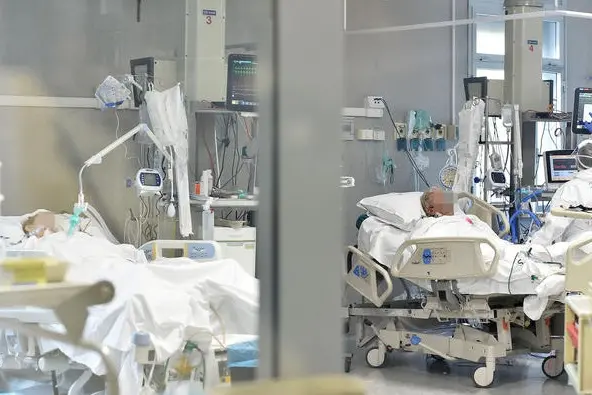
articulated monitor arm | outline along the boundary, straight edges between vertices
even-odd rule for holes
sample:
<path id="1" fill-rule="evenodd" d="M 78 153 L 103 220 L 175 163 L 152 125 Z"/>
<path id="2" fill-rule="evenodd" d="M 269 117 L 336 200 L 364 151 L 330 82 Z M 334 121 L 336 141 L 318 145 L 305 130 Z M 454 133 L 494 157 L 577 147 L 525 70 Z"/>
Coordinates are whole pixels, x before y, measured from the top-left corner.
<path id="1" fill-rule="evenodd" d="M 74 205 L 73 214 L 70 218 L 70 225 L 68 233 L 69 235 L 73 234 L 80 221 L 80 215 L 86 211 L 86 204 L 84 198 L 82 180 L 82 173 L 86 168 L 96 164 L 101 164 L 104 157 L 133 137 L 140 132 L 145 132 L 147 135 L 170 163 L 173 164 L 173 159 L 172 155 L 150 129 L 146 124 L 141 123 L 126 133 L 94 155 L 89 158 L 84 164 L 79 173 L 79 191 L 77 203 Z M 170 178 L 172 179 L 172 174 Z"/>

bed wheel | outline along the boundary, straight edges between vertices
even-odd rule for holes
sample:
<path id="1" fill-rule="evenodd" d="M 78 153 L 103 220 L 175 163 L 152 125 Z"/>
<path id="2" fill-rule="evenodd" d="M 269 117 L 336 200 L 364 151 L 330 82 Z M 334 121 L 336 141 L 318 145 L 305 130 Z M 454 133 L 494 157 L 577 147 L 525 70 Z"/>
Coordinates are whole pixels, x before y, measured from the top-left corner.
<path id="1" fill-rule="evenodd" d="M 562 362 L 554 354 L 545 358 L 542 363 L 542 370 L 545 375 L 546 376 L 551 379 L 556 379 L 562 375 L 564 371 L 564 366 Z"/>
<path id="2" fill-rule="evenodd" d="M 473 375 L 473 379 L 474 383 L 477 388 L 489 388 L 492 384 L 494 380 L 494 372 L 490 370 L 486 367 L 479 367 L 474 371 Z"/>
<path id="3" fill-rule="evenodd" d="M 373 368 L 381 368 L 385 366 L 387 360 L 387 356 L 385 352 L 381 352 L 378 347 L 373 347 L 367 351 L 366 356 L 366 361 L 369 366 Z"/>
<path id="4" fill-rule="evenodd" d="M 349 373 L 351 371 L 352 357 L 345 357 L 344 371 L 345 373 Z"/>

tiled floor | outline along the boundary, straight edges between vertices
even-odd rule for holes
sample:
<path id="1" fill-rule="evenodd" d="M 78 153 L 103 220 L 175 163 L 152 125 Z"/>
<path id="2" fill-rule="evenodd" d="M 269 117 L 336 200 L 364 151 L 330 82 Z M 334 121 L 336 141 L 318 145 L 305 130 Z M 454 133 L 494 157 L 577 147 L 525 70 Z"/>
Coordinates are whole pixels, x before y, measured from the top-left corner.
<path id="1" fill-rule="evenodd" d="M 403 395 L 412 394 L 416 395 L 427 394 L 433 395 L 448 394 L 482 394 L 525 395 L 535 394 L 548 395 L 575 395 L 573 389 L 567 385 L 565 374 L 561 376 L 559 380 L 548 380 L 541 370 L 541 360 L 533 357 L 521 357 L 511 360 L 505 361 L 497 367 L 496 378 L 491 388 L 487 389 L 475 389 L 471 376 L 476 364 L 464 363 L 449 365 L 447 369 L 440 363 L 427 362 L 424 356 L 411 353 L 394 353 L 390 355 L 388 365 L 381 369 L 373 369 L 366 365 L 363 352 L 359 352 L 354 358 L 351 373 L 367 383 L 369 395 Z"/>

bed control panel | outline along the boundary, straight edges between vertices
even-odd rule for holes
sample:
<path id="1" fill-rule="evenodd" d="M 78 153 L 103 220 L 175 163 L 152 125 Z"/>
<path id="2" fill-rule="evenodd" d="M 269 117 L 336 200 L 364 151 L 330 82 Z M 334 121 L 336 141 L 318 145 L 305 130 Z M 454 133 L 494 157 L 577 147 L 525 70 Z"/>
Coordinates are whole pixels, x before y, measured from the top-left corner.
<path id="1" fill-rule="evenodd" d="M 222 259 L 221 248 L 219 244 L 211 241 L 179 240 L 157 240 L 145 244 L 140 247 L 149 262 L 164 258 L 188 258 L 194 261 L 210 261 Z"/>
<path id="2" fill-rule="evenodd" d="M 450 253 L 447 248 L 427 248 L 423 250 L 422 257 L 422 263 L 426 265 L 440 265 L 447 264 L 449 261 Z"/>

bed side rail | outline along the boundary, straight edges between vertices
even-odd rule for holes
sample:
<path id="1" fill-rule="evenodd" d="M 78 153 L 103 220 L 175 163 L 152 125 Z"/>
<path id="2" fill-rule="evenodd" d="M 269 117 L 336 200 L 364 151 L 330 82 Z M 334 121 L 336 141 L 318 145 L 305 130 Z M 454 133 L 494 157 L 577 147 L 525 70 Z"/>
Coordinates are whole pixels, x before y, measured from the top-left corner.
<path id="1" fill-rule="evenodd" d="M 586 239 L 579 240 L 570 244 L 566 254 L 566 291 L 571 292 L 588 292 L 592 278 L 592 255 L 585 254 L 583 258 L 578 261 L 575 260 L 575 254 L 583 247 L 592 244 L 592 238 L 584 238 Z"/>
<path id="2" fill-rule="evenodd" d="M 467 214 L 475 215 L 485 222 L 491 225 L 491 218 L 496 216 L 502 220 L 503 229 L 497 234 L 501 239 L 510 233 L 510 225 L 506 216 L 502 211 L 481 199 L 469 193 L 463 192 L 457 193 L 457 198 L 461 199 L 465 198 L 470 200 L 472 204 L 471 208 L 468 210 Z"/>
<path id="3" fill-rule="evenodd" d="M 221 247 L 218 243 L 213 241 L 191 240 L 154 240 L 143 245 L 138 249 L 143 252 L 149 262 L 162 258 L 171 257 L 185 257 L 197 262 L 202 262 L 218 260 L 223 258 Z"/>
<path id="4" fill-rule="evenodd" d="M 387 270 L 382 267 L 378 264 L 370 257 L 355 247 L 349 246 L 347 249 L 349 253 L 352 253 L 354 258 L 350 269 L 346 270 L 345 278 L 345 282 L 378 307 L 381 307 L 386 300 L 391 294 L 393 290 L 392 280 Z M 379 293 L 379 275 L 383 276 L 386 288 L 383 292 Z"/>
<path id="5" fill-rule="evenodd" d="M 496 272 L 500 254 L 494 244 L 486 238 L 458 237 L 439 237 L 437 238 L 425 238 L 410 240 L 403 243 L 396 253 L 391 266 L 391 274 L 396 277 L 433 280 L 454 280 L 463 278 L 490 277 Z M 481 249 L 483 245 L 489 246 L 495 252 L 492 262 L 485 262 Z"/>

